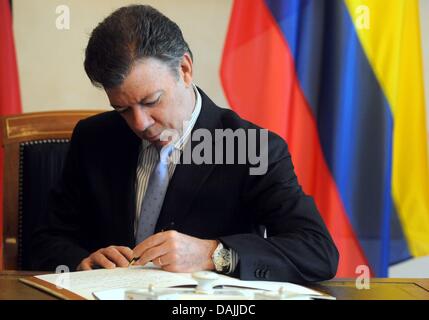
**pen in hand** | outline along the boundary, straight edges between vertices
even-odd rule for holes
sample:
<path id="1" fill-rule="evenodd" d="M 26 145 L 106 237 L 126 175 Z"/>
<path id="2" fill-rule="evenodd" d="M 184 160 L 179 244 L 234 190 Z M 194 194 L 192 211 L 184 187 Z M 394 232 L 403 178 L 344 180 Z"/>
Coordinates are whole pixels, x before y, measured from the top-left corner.
<path id="1" fill-rule="evenodd" d="M 129 263 L 128 267 L 133 266 L 137 260 L 139 260 L 140 257 L 134 257 L 134 259 L 133 257 Z M 162 232 L 169 230 L 167 229 L 169 228 L 165 228 L 160 231 Z"/>
<path id="2" fill-rule="evenodd" d="M 132 258 L 128 266 L 129 267 L 133 265 L 134 265 L 134 264 L 139 258 L 140 257 L 135 257 L 133 258 Z"/>

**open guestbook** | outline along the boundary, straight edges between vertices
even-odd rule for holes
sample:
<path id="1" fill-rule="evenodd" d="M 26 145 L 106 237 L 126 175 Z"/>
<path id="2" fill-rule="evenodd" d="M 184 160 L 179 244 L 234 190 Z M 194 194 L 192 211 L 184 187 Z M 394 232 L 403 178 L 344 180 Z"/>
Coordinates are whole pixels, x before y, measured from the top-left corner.
<path id="1" fill-rule="evenodd" d="M 22 278 L 20 281 L 48 292 L 63 299 L 88 299 L 111 300 L 139 299 L 144 300 L 166 300 L 219 299 L 230 300 L 273 299 L 277 300 L 300 299 L 308 300 L 315 299 L 336 299 L 325 294 L 305 287 L 290 283 L 284 282 L 258 281 L 244 281 L 211 272 L 183 273 L 173 273 L 162 270 L 152 264 L 143 267 L 139 266 L 126 268 L 100 269 L 89 271 L 49 274 Z"/>

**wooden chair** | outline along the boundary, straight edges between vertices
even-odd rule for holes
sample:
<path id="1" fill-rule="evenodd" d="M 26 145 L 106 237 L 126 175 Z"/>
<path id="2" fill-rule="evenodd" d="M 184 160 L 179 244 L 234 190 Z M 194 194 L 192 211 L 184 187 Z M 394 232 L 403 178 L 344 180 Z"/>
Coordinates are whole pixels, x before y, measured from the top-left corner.
<path id="1" fill-rule="evenodd" d="M 33 228 L 39 215 L 45 210 L 49 190 L 59 177 L 68 148 L 68 143 L 76 123 L 80 120 L 98 113 L 100 111 L 58 111 L 54 112 L 41 112 L 2 117 L 0 121 L 1 131 L 1 143 L 4 149 L 3 216 L 3 261 L 0 265 L 0 269 L 7 270 L 23 270 L 29 268 L 27 246 Z"/>

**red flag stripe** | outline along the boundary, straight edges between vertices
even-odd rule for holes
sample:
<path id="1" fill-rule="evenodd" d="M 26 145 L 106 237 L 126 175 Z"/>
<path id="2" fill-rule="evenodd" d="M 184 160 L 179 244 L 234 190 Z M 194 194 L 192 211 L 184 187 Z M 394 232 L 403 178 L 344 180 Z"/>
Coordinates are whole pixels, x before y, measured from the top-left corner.
<path id="1" fill-rule="evenodd" d="M 19 85 L 19 81 L 16 58 L 12 27 L 12 20 L 10 8 L 8 0 L 0 0 L 0 115 L 16 114 L 21 113 L 21 103 Z M 0 149 L 0 232 L 0 237 L 1 241 L 0 246 L 0 269 L 3 264 L 3 181 L 3 149 Z"/>

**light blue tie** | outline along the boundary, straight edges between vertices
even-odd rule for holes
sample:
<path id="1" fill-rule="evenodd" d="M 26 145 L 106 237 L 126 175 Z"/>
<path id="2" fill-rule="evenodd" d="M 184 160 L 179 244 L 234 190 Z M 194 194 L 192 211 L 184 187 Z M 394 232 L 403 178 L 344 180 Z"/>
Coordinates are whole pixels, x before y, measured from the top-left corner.
<path id="1" fill-rule="evenodd" d="M 150 176 L 146 192 L 145 193 L 141 207 L 136 239 L 136 245 L 154 233 L 155 228 L 163 203 L 166 191 L 169 183 L 168 166 L 168 159 L 173 149 L 173 145 L 169 144 L 160 150 L 159 159 Z"/>

